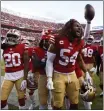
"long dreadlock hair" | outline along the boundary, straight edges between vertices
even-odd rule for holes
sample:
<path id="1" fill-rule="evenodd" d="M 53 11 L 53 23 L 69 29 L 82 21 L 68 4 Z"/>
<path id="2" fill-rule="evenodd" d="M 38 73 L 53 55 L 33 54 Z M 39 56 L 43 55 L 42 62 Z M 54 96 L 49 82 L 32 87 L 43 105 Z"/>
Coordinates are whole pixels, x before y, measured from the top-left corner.
<path id="1" fill-rule="evenodd" d="M 73 36 L 72 33 L 72 29 L 75 22 L 79 23 L 80 24 L 77 20 L 73 19 L 70 19 L 62 28 L 58 33 L 58 36 L 61 37 L 68 37 Z M 81 28 L 81 37 L 78 38 L 82 38 L 83 34 L 83 28 Z"/>

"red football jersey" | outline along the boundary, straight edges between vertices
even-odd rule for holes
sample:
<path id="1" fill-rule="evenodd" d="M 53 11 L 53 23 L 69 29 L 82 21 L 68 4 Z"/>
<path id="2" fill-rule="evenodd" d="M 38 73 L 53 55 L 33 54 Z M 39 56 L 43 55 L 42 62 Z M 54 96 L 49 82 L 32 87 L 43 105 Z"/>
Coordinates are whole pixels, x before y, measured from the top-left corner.
<path id="1" fill-rule="evenodd" d="M 94 53 L 97 49 L 97 47 L 93 45 L 90 45 L 86 44 L 82 50 L 82 56 L 85 63 L 86 64 L 90 64 L 94 62 L 93 59 L 93 55 Z"/>
<path id="2" fill-rule="evenodd" d="M 3 57 L 5 62 L 5 72 L 9 72 L 7 73 L 11 72 L 14 72 L 19 71 L 24 69 L 23 58 L 24 50 L 26 49 L 24 44 L 19 44 L 15 46 L 9 46 L 8 48 L 4 49 L 3 53 Z"/>
<path id="3" fill-rule="evenodd" d="M 33 49 L 32 47 L 29 51 L 29 54 L 32 58 L 32 54 L 35 53 L 36 53 L 39 58 L 41 61 L 45 61 L 46 59 L 46 51 L 39 47 L 34 47 Z M 34 69 L 33 67 L 33 73 L 35 71 L 40 73 L 41 74 L 46 74 L 44 68 L 38 69 Z"/>
<path id="4" fill-rule="evenodd" d="M 31 73 L 35 72 L 35 69 L 33 68 L 32 61 L 30 57 L 29 63 L 29 71 L 33 72 Z M 32 52 L 33 48 L 31 47 L 28 48 L 28 53 L 31 58 L 31 56 L 32 56 Z"/>
<path id="5" fill-rule="evenodd" d="M 100 71 L 103 72 L 103 46 L 99 46 L 98 48 L 98 52 L 99 52 L 101 58 L 101 62 Z"/>
<path id="6" fill-rule="evenodd" d="M 76 39 L 74 42 L 70 43 L 68 39 L 65 37 L 63 38 L 57 38 L 55 44 L 56 52 L 56 56 L 54 62 L 54 70 L 58 72 L 65 73 L 69 73 L 73 71 L 75 71 L 75 65 L 77 57 L 82 48 L 83 48 L 84 42 L 82 39 L 81 42 L 78 42 Z"/>

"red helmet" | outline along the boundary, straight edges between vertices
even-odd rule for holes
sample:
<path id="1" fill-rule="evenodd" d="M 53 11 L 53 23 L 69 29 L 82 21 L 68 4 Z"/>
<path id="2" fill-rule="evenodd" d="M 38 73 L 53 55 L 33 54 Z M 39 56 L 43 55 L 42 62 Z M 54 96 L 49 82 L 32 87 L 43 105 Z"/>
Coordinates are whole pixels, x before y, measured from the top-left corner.
<path id="1" fill-rule="evenodd" d="M 43 29 L 42 31 L 42 35 L 46 35 L 51 34 L 52 30 L 50 29 Z"/>
<path id="2" fill-rule="evenodd" d="M 50 39 L 50 35 L 42 35 L 41 38 L 41 40 L 49 40 Z"/>

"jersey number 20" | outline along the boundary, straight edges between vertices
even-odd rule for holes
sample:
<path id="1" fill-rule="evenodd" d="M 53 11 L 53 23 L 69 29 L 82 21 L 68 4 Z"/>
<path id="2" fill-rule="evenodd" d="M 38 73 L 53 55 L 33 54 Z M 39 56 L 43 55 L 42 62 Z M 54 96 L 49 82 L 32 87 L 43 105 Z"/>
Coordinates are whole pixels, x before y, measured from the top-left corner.
<path id="1" fill-rule="evenodd" d="M 15 67 L 20 66 L 21 62 L 20 58 L 20 54 L 18 53 L 15 53 L 11 54 L 4 54 L 5 62 L 6 67 Z"/>

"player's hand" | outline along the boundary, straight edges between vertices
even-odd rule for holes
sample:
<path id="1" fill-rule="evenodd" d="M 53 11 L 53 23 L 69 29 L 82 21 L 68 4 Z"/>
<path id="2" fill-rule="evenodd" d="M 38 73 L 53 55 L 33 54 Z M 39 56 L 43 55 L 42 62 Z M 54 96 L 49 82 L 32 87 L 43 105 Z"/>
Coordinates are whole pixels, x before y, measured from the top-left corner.
<path id="1" fill-rule="evenodd" d="M 93 7 L 94 6 L 92 6 L 89 4 L 88 3 L 85 7 L 85 11 L 84 15 L 86 20 L 88 21 L 86 22 L 90 22 L 92 19 L 93 21 L 93 19 L 95 15 L 95 11 Z"/>
<path id="2" fill-rule="evenodd" d="M 26 89 L 27 85 L 27 81 L 25 80 L 24 79 L 21 83 L 20 91 L 21 90 L 22 91 Z"/>
<path id="3" fill-rule="evenodd" d="M 91 74 L 92 72 L 96 73 L 96 68 L 94 67 L 90 69 Z"/>
<path id="4" fill-rule="evenodd" d="M 50 90 L 54 89 L 53 84 L 52 78 L 49 77 L 47 80 L 47 88 Z"/>
<path id="5" fill-rule="evenodd" d="M 49 40 L 50 45 L 51 44 L 55 44 L 55 38 L 52 34 Z"/>
<path id="6" fill-rule="evenodd" d="M 92 85 L 92 79 L 89 73 L 90 72 L 86 72 L 85 80 Z"/>

